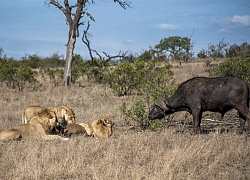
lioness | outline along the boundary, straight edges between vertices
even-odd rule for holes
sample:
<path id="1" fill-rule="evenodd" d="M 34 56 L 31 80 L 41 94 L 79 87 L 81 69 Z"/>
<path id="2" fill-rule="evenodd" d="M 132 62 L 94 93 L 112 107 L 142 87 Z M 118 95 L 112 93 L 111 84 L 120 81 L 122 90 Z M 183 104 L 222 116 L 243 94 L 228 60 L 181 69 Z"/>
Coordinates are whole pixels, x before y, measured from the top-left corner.
<path id="1" fill-rule="evenodd" d="M 73 110 L 63 105 L 60 106 L 56 108 L 47 108 L 53 110 L 54 110 L 56 114 L 59 123 L 60 122 L 62 124 L 74 124 L 75 122 L 75 114 Z M 27 124 L 32 117 L 38 114 L 46 109 L 45 107 L 37 106 L 29 106 L 25 108 L 22 114 L 22 124 Z"/>
<path id="2" fill-rule="evenodd" d="M 75 115 L 74 110 L 67 107 L 63 105 L 59 105 L 61 106 L 57 107 L 56 113 L 58 121 L 61 122 L 64 120 L 68 121 L 67 122 L 67 124 L 72 124 L 76 123 L 75 119 Z"/>
<path id="3" fill-rule="evenodd" d="M 84 123 L 79 123 L 79 125 L 83 126 L 85 129 L 88 135 L 92 135 L 96 138 L 100 137 L 105 138 L 110 137 L 112 134 L 112 126 L 115 124 L 111 120 L 105 117 L 102 118 L 94 121 L 89 125 Z"/>
<path id="4" fill-rule="evenodd" d="M 60 136 L 56 135 L 51 135 L 52 130 L 58 122 L 54 111 L 50 109 L 45 109 L 42 111 L 40 111 L 40 113 L 31 118 L 27 124 L 24 124 L 12 127 L 5 129 L 0 132 L 0 140 L 6 140 L 4 141 L 11 140 L 18 140 L 29 137 L 37 137 L 42 138 L 46 140 L 58 139 L 63 140 L 68 140 L 68 138 L 64 138 Z"/>

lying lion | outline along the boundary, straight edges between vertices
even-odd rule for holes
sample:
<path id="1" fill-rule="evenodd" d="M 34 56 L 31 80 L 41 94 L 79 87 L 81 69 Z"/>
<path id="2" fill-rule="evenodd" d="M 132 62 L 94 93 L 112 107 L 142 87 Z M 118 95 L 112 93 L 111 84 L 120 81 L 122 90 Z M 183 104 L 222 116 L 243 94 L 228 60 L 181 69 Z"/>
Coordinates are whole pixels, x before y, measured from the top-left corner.
<path id="1" fill-rule="evenodd" d="M 98 120 L 93 121 L 90 125 L 84 123 L 80 123 L 78 124 L 84 127 L 86 131 L 89 136 L 93 135 L 96 138 L 100 137 L 103 138 L 107 138 L 111 136 L 112 134 L 112 126 L 115 124 L 109 119 L 104 117 Z"/>
<path id="2" fill-rule="evenodd" d="M 56 135 L 51 135 L 52 130 L 58 122 L 54 111 L 50 109 L 45 109 L 42 111 L 37 115 L 31 118 L 29 122 L 26 124 L 24 124 L 12 127 L 5 129 L 0 132 L 0 140 L 5 140 L 3 141 L 12 140 L 19 140 L 24 139 L 28 137 L 36 137 L 41 138 L 47 140 L 57 139 L 64 140 L 68 140 L 68 138 L 64 138 L 60 136 Z"/>
<path id="3" fill-rule="evenodd" d="M 67 124 L 74 124 L 75 122 L 75 114 L 73 110 L 63 105 L 60 106 L 56 108 L 49 108 L 47 109 L 51 109 L 55 111 L 57 118 L 59 122 L 66 125 Z M 37 106 L 29 106 L 25 108 L 22 114 L 22 124 L 27 124 L 32 117 L 38 114 L 46 109 L 45 107 Z"/>

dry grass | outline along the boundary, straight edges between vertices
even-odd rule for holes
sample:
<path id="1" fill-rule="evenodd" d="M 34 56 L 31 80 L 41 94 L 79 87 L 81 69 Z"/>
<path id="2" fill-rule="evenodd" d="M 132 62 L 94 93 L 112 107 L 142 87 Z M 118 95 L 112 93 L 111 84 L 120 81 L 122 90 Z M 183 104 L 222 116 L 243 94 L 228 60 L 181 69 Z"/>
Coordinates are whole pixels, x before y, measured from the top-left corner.
<path id="1" fill-rule="evenodd" d="M 89 123 L 96 119 L 105 116 L 109 118 L 115 122 L 113 136 L 107 139 L 98 139 L 88 138 L 81 136 L 63 142 L 59 141 L 46 141 L 33 139 L 16 142 L 0 142 L 0 179 L 73 179 L 86 179 L 90 180 L 95 179 L 99 180 L 108 179 L 129 179 L 134 180 L 151 179 L 149 180 L 160 179 L 224 179 L 228 180 L 239 179 L 250 179 L 250 139 L 244 135 L 237 135 L 234 131 L 227 133 L 211 133 L 200 135 L 193 135 L 187 130 L 182 133 L 177 133 L 176 128 L 182 129 L 185 126 L 180 124 L 179 127 L 170 127 L 158 132 L 135 132 L 129 129 L 125 124 L 123 118 L 120 113 L 119 107 L 123 101 L 132 102 L 132 97 L 120 97 L 114 96 L 110 89 L 99 85 L 91 85 L 85 82 L 84 87 L 46 87 L 44 90 L 20 92 L 6 90 L 3 86 L 0 90 L 0 102 L 2 110 L 0 116 L 0 129 L 16 125 L 21 123 L 21 114 L 23 109 L 29 105 L 38 105 L 55 107 L 61 104 L 67 105 L 75 110 L 77 122 L 85 122 Z M 207 75 L 202 65 L 195 64 L 191 69 L 192 64 L 184 64 L 181 68 L 173 68 L 174 72 L 179 72 L 175 76 L 177 82 L 181 82 L 195 75 Z M 173 117 L 183 120 L 183 116 L 180 114 Z M 181 77 L 180 72 L 183 73 Z"/>

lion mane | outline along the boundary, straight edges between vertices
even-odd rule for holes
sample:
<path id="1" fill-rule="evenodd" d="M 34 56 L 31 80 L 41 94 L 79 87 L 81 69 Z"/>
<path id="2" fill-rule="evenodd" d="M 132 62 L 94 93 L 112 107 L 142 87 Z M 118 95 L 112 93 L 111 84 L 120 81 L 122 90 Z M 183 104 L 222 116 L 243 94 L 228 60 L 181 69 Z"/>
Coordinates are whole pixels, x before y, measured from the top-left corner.
<path id="1" fill-rule="evenodd" d="M 65 125 L 68 124 L 74 124 L 75 122 L 75 115 L 74 110 L 67 107 L 63 105 L 61 105 L 56 108 L 47 108 L 39 106 L 29 106 L 25 108 L 22 114 L 22 124 L 27 124 L 30 120 L 33 117 L 46 110 L 46 109 L 53 110 L 56 114 L 57 119 L 60 123 Z"/>

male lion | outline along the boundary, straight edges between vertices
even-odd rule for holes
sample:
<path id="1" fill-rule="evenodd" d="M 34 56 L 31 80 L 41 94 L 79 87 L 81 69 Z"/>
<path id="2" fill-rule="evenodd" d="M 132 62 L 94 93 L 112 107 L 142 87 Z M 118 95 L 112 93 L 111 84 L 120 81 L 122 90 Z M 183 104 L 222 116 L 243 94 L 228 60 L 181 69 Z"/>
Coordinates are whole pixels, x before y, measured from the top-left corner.
<path id="1" fill-rule="evenodd" d="M 56 135 L 51 135 L 51 132 L 58 122 L 54 110 L 45 109 L 42 111 L 40 111 L 40 113 L 31 118 L 27 124 L 24 124 L 12 127 L 5 129 L 0 132 L 0 140 L 5 140 L 3 141 L 12 140 L 18 140 L 23 139 L 29 137 L 37 137 L 42 138 L 46 140 L 58 139 L 63 140 L 68 140 L 68 138 L 64 138 L 60 136 Z"/>
<path id="2" fill-rule="evenodd" d="M 58 122 L 60 122 L 62 124 L 74 124 L 75 122 L 75 114 L 73 110 L 63 105 L 60 106 L 56 108 L 47 108 L 55 111 Z M 27 124 L 32 117 L 38 114 L 46 109 L 45 107 L 37 106 L 29 106 L 25 108 L 22 114 L 22 124 Z"/>
<path id="3" fill-rule="evenodd" d="M 112 134 L 112 126 L 115 124 L 111 120 L 105 117 L 101 118 L 92 122 L 90 125 L 83 123 L 79 123 L 79 125 L 83 126 L 85 129 L 88 135 L 92 135 L 96 138 L 100 137 L 105 138 L 110 137 Z"/>
<path id="4" fill-rule="evenodd" d="M 27 124 L 30 119 L 34 116 L 40 113 L 41 112 L 42 112 L 46 109 L 45 107 L 37 106 L 29 106 L 25 108 L 22 114 L 22 124 Z"/>

